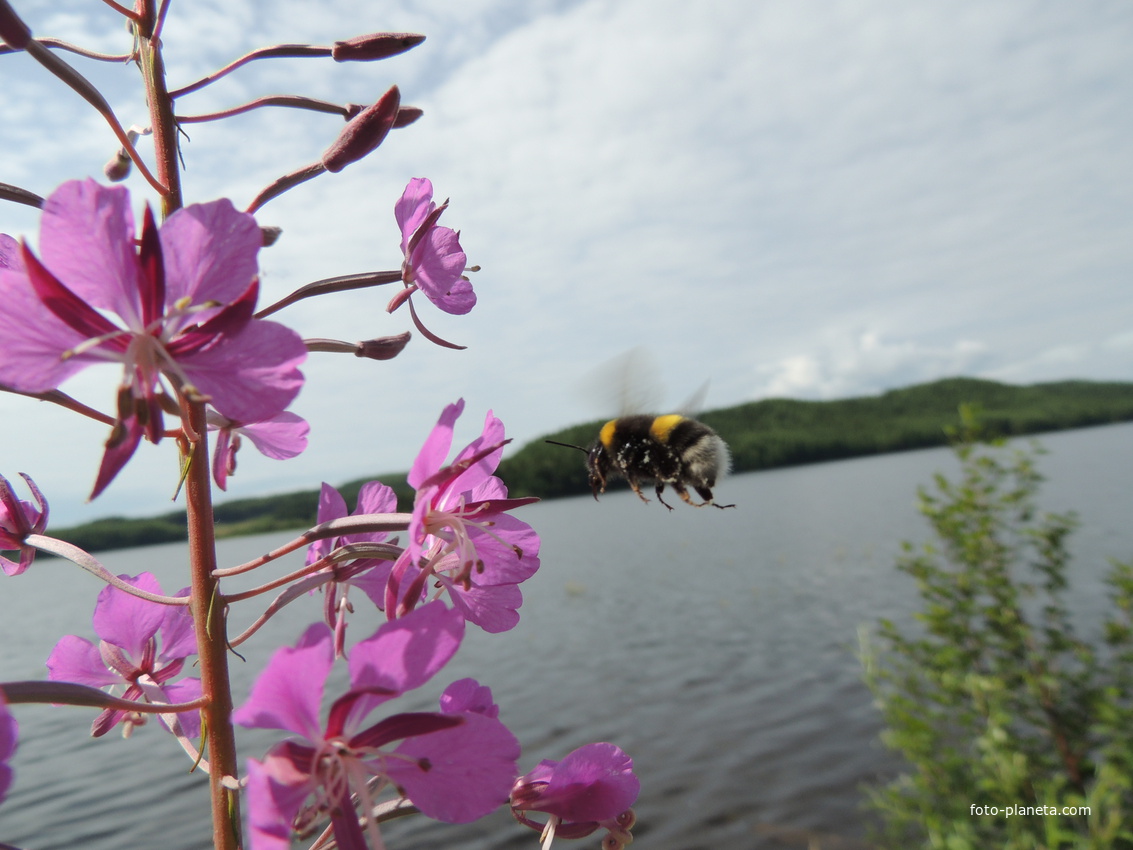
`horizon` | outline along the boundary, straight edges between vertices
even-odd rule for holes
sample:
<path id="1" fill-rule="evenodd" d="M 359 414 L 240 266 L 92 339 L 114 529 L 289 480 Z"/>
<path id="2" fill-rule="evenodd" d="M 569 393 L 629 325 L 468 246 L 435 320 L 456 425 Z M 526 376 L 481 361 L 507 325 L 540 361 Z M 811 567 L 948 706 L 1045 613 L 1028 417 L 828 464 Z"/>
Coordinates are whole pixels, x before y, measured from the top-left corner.
<path id="1" fill-rule="evenodd" d="M 972 381 L 1021 388 L 1067 383 L 1122 384 L 1133 388 L 1133 381 L 1095 381 L 1091 379 L 1072 378 L 1023 384 L 959 375 L 954 375 L 866 394 L 819 400 L 781 396 L 749 400 L 726 406 L 707 409 L 700 413 L 707 415 L 749 405 L 767 402 L 790 401 L 818 403 L 834 403 L 862 398 L 874 398 L 895 392 L 953 381 Z M 318 494 L 319 486 L 294 488 L 268 493 L 228 498 L 223 493 L 213 502 L 217 508 L 227 504 L 289 496 L 304 493 Z M 546 438 L 557 435 L 564 431 L 603 421 L 596 419 L 566 425 L 523 441 L 511 443 L 504 452 L 505 459 Z M 134 520 L 152 519 L 181 513 L 185 510 L 171 501 L 169 509 L 142 515 L 113 515 L 92 517 L 80 523 L 68 524 L 68 528 L 115 519 Z M 376 471 L 337 482 L 325 482 L 340 490 L 365 480 L 381 480 L 383 476 L 392 480 L 403 479 L 409 468 L 408 463 L 405 469 Z M 1055 429 L 1047 433 L 1101 426 L 1105 424 L 1124 424 L 1115 422 L 1109 423 L 1091 424 Z M 744 474 L 762 470 L 746 470 L 729 474 Z M 614 482 L 616 488 L 620 489 L 624 482 Z M 545 501 L 560 497 L 539 497 Z M 837 461 L 817 460 L 812 463 L 833 462 Z M 886 454 L 897 450 L 887 450 L 877 454 Z"/>

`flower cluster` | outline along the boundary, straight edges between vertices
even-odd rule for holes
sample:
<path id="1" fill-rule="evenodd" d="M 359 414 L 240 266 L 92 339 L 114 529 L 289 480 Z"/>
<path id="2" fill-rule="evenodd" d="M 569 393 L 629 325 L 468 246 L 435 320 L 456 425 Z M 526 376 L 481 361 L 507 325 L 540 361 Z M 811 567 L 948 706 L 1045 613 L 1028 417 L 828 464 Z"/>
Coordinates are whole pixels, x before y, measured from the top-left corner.
<path id="1" fill-rule="evenodd" d="M 188 206 L 173 213 L 159 229 L 147 206 L 140 234 L 136 234 L 128 192 L 122 187 L 104 187 L 90 180 L 65 182 L 44 202 L 38 256 L 25 244 L 0 254 L 0 298 L 6 319 L 0 322 L 0 383 L 22 393 L 40 393 L 56 389 L 68 378 L 95 363 L 117 363 L 122 369 L 113 424 L 91 498 L 100 494 L 132 456 L 143 436 L 156 444 L 163 436 L 165 410 L 177 411 L 175 397 L 206 401 L 224 418 L 244 424 L 264 421 L 282 412 L 299 392 L 303 379 L 298 367 L 308 354 L 300 336 L 282 324 L 252 318 L 258 291 L 256 256 L 263 239 L 253 217 L 237 211 L 228 200 Z"/>
<path id="2" fill-rule="evenodd" d="M 397 713 L 373 720 L 381 705 L 429 681 L 460 646 L 466 621 L 494 634 L 516 626 L 523 597 L 519 585 L 539 569 L 540 537 L 510 511 L 536 500 L 511 497 L 496 473 L 507 440 L 502 422 L 488 411 L 480 435 L 450 457 L 463 399 L 445 407 L 406 477 L 415 492 L 411 514 L 398 514 L 394 490 L 376 481 L 361 486 L 353 514 L 335 488 L 322 485 L 317 526 L 347 530 L 318 536 L 308 549 L 303 586 L 322 586 L 325 623 L 308 627 L 294 647 L 278 649 L 231 720 L 244 727 L 276 729 L 292 735 L 248 763 L 246 785 L 252 848 L 280 850 L 327 818 L 339 847 L 382 847 L 378 826 L 387 807 L 406 801 L 428 816 L 455 824 L 473 820 L 506 803 L 521 823 L 543 831 L 545 839 L 582 837 L 604 827 L 609 848 L 628 844 L 637 781 L 627 756 L 611 744 L 594 744 L 518 777 L 519 743 L 501 721 L 490 690 L 470 678 L 449 685 L 436 712 Z M 253 317 L 259 227 L 224 201 L 184 208 L 158 229 L 148 209 L 136 242 L 126 192 L 88 182 L 64 184 L 47 202 L 41 233 L 42 260 L 24 244 L 0 241 L 0 294 L 20 310 L 21 322 L 0 323 L 0 380 L 19 393 L 48 394 L 77 370 L 97 362 L 117 362 L 123 369 L 112 430 L 94 490 L 100 492 L 128 460 L 142 438 L 161 439 L 166 415 L 180 414 L 180 403 L 207 403 L 207 425 L 217 436 L 211 478 L 224 489 L 243 436 L 269 457 L 291 458 L 306 446 L 307 424 L 285 408 L 300 387 L 304 342 L 285 326 Z M 74 635 L 61 638 L 47 661 L 50 680 L 116 691 L 139 708 L 106 707 L 91 726 L 95 736 L 122 724 L 125 734 L 145 721 L 141 706 L 201 703 L 201 680 L 181 677 L 188 659 L 199 651 L 190 608 L 163 594 L 151 573 L 120 577 L 98 595 L 93 622 L 98 644 Z M 404 288 L 390 310 L 419 290 L 447 312 L 467 312 L 475 302 L 456 232 L 440 227 L 429 180 L 413 180 L 395 209 L 402 236 Z M 18 500 L 0 477 L 0 545 L 20 552 L 20 560 L 1 562 L 9 575 L 25 571 L 36 549 L 24 542 L 47 527 L 47 501 L 26 475 L 36 505 Z M 347 651 L 346 630 L 353 586 L 385 614 L 387 622 Z M 200 717 L 184 707 L 158 716 L 184 744 L 202 732 Z M 319 715 L 335 658 L 348 660 L 350 686 Z M 0 783 L 11 780 L 4 759 L 14 750 L 15 720 L 0 714 Z M 350 530 L 376 521 L 405 531 L 404 543 L 386 530 Z M 80 263 L 66 246 L 79 247 L 87 259 Z M 547 815 L 545 825 L 529 819 L 532 811 Z M 88 555 L 80 564 L 99 574 Z"/>
<path id="3" fill-rule="evenodd" d="M 517 624 L 522 596 L 518 586 L 539 568 L 539 537 L 528 524 L 506 513 L 535 499 L 508 499 L 506 486 L 494 474 L 505 444 L 503 423 L 489 411 L 481 435 L 458 453 L 451 463 L 445 463 L 451 448 L 454 424 L 463 411 L 463 399 L 445 408 L 407 477 L 416 494 L 406 549 L 391 571 L 385 598 L 387 616 L 394 617 L 412 609 L 426 597 L 430 586 L 446 594 L 465 617 L 489 632 L 504 632 Z"/>
<path id="4" fill-rule="evenodd" d="M 25 545 L 25 538 L 32 533 L 42 533 L 46 528 L 48 516 L 48 506 L 42 494 L 28 475 L 22 475 L 37 503 L 37 507 L 16 498 L 7 479 L 0 475 L 0 551 L 19 551 L 20 559 L 16 562 L 0 555 L 0 567 L 6 575 L 17 575 L 25 571 L 34 560 L 35 548 Z"/>
<path id="5" fill-rule="evenodd" d="M 515 780 L 509 802 L 517 820 L 549 837 L 578 838 L 585 837 L 600 828 L 608 830 L 603 845 L 604 850 L 617 850 L 633 840 L 629 832 L 635 820 L 631 807 L 639 792 L 640 783 L 632 771 L 632 759 L 612 743 L 595 743 L 578 748 L 560 761 L 544 760 L 532 771 Z M 526 812 L 541 812 L 550 816 L 544 826 L 529 819 Z"/>
<path id="6" fill-rule="evenodd" d="M 465 277 L 467 258 L 460 245 L 458 232 L 437 223 L 447 206 L 447 201 L 439 206 L 433 200 L 433 185 L 427 178 L 413 178 L 395 207 L 395 217 L 401 232 L 401 248 L 403 255 L 401 278 L 406 286 L 388 303 L 387 310 L 391 313 L 407 300 L 414 324 L 431 341 L 452 348 L 460 347 L 441 339 L 429 331 L 419 319 L 411 299 L 413 292 L 422 291 L 431 302 L 447 313 L 461 315 L 469 313 L 476 303 L 476 296 L 470 281 Z"/>
<path id="7" fill-rule="evenodd" d="M 411 340 L 408 331 L 357 342 L 308 338 L 267 316 L 315 295 L 401 283 L 385 309 L 392 314 L 405 304 L 419 333 L 440 346 L 460 349 L 423 326 L 412 297 L 417 291 L 448 315 L 466 315 L 477 303 L 459 233 L 439 222 L 449 203 L 435 203 L 429 179 L 411 178 L 393 210 L 400 237 L 400 269 L 320 279 L 259 310 L 259 250 L 280 235 L 252 217 L 270 200 L 320 174 L 334 174 L 374 151 L 389 133 L 421 116 L 392 85 L 372 106 L 338 105 L 290 95 L 266 97 L 224 113 L 192 116 L 180 99 L 256 59 L 326 55 L 337 61 L 369 61 L 399 54 L 424 40 L 414 33 L 374 33 L 324 46 L 289 44 L 257 49 L 196 82 L 177 88 L 164 85 L 161 34 L 169 4 L 138 0 L 131 8 L 109 4 L 130 21 L 133 62 L 143 68 L 151 127 L 126 131 L 98 90 L 31 32 L 6 0 L 0 0 L 0 40 L 44 66 L 101 113 L 123 146 L 105 170 L 116 181 L 135 168 L 159 197 L 164 221 L 146 204 L 138 226 L 128 190 L 89 179 L 66 181 L 47 197 L 0 182 L 0 199 L 42 207 L 36 246 L 0 233 L 0 390 L 48 401 L 110 426 L 90 497 L 101 495 L 146 441 L 175 440 L 181 453 L 189 549 L 190 586 L 166 597 L 153 573 L 117 576 L 78 546 L 47 536 L 48 501 L 25 474 L 32 501 L 20 500 L 0 475 L 0 551 L 0 568 L 11 577 L 27 571 L 37 550 L 60 556 L 104 582 L 92 613 L 96 642 L 72 634 L 60 638 L 46 661 L 49 681 L 0 686 L 0 802 L 12 783 L 17 726 L 9 704 L 40 701 L 99 707 L 91 735 L 132 731 L 154 713 L 208 777 L 217 850 L 241 847 L 238 794 L 244 794 L 251 850 L 284 850 L 321 827 L 342 850 L 382 849 L 380 822 L 412 810 L 446 823 L 467 823 L 505 806 L 544 839 L 582 837 L 604 828 L 607 849 L 628 845 L 638 784 L 629 757 L 612 744 L 592 744 L 519 776 L 520 749 L 488 687 L 469 677 L 448 684 L 435 711 L 392 711 L 389 702 L 429 683 L 459 650 L 468 623 L 497 634 L 518 624 L 522 584 L 540 568 L 540 536 L 511 511 L 536 500 L 512 497 L 496 473 L 507 440 L 502 422 L 489 410 L 479 436 L 453 454 L 454 428 L 464 409 L 463 399 L 445 407 L 408 472 L 413 510 L 399 514 L 395 491 L 376 481 L 361 486 L 353 513 L 336 489 L 322 485 L 316 526 L 278 549 L 231 569 L 217 567 L 212 490 L 227 488 L 244 438 L 268 458 L 290 459 L 307 449 L 308 424 L 288 408 L 300 392 L 307 353 L 352 353 L 373 363 L 394 359 Z M 319 160 L 274 179 L 241 212 L 227 199 L 182 206 L 176 138 L 183 126 L 270 104 L 341 114 L 346 124 Z M 324 594 L 323 619 L 274 652 L 235 712 L 226 655 L 292 602 L 319 586 Z M 60 390 L 82 369 L 110 363 L 120 374 L 114 391 L 98 410 Z M 230 591 L 228 578 L 263 567 L 307 545 L 305 566 L 252 588 Z M 234 726 L 281 732 L 284 736 L 241 773 Z M 385 618 L 371 635 L 347 646 L 348 618 L 363 597 Z M 283 587 L 238 637 L 227 632 L 235 607 Z M 147 132 L 154 140 L 154 173 L 134 145 Z"/>
<path id="8" fill-rule="evenodd" d="M 465 276 L 467 258 L 460 245 L 458 232 L 437 223 L 449 202 L 438 206 L 433 200 L 433 185 L 427 178 L 413 178 L 395 207 L 395 217 L 401 232 L 401 249 L 403 253 L 402 279 L 407 287 L 390 306 L 390 312 L 417 290 L 421 290 L 436 305 L 445 312 L 462 315 L 470 312 L 476 303 L 476 297 L 470 282 Z"/>
<path id="9" fill-rule="evenodd" d="M 340 848 L 363 848 L 367 830 L 374 847 L 380 846 L 372 813 L 383 788 L 394 787 L 428 817 L 459 824 L 483 817 L 505 800 L 516 772 L 519 743 L 491 711 L 459 698 L 471 683 L 458 683 L 456 692 L 447 692 L 440 713 L 398 713 L 368 724 L 371 714 L 387 701 L 424 684 L 448 662 L 461 643 L 465 621 L 455 612 L 436 601 L 379 628 L 375 635 L 354 645 L 349 660 L 350 688 L 333 702 L 324 722 L 319 717 L 325 684 L 334 662 L 331 633 L 321 624 L 310 627 L 294 648 L 278 649 L 252 689 L 251 697 L 234 713 L 234 721 L 246 727 L 284 730 L 298 736 L 275 745 L 261 761 L 250 761 L 248 790 L 253 847 L 262 850 L 288 847 L 293 826 L 300 831 L 329 815 Z M 350 797 L 353 792 L 361 802 L 365 831 L 360 824 Z"/>
<path id="10" fill-rule="evenodd" d="M 50 680 L 85 684 L 95 688 L 122 687 L 124 698 L 160 704 L 189 702 L 201 696 L 201 684 L 198 678 L 175 679 L 182 673 L 186 660 L 197 652 L 192 619 L 186 606 L 162 605 L 136 596 L 109 585 L 98 596 L 93 617 L 93 629 L 100 639 L 98 645 L 75 635 L 63 636 L 46 661 Z M 128 735 L 133 726 L 144 723 L 144 715 L 132 714 L 123 710 L 107 709 L 98 716 L 92 726 L 92 736 L 102 736 L 118 723 L 125 724 L 124 734 Z M 199 715 L 194 711 L 171 716 L 173 730 L 182 737 L 193 738 L 200 734 Z M 153 574 L 143 573 L 135 577 L 119 576 L 126 584 L 151 594 L 160 595 L 161 589 Z M 188 596 L 187 587 L 175 596 Z M 161 722 L 169 726 L 165 715 Z"/>
<path id="11" fill-rule="evenodd" d="M 325 559 L 328 565 L 319 572 L 332 577 L 322 587 L 324 595 L 324 617 L 327 624 L 334 632 L 336 656 L 345 657 L 346 617 L 353 609 L 348 597 L 350 587 L 358 587 L 379 609 L 383 605 L 386 585 L 392 562 L 389 558 L 362 557 L 340 560 L 334 554 L 348 552 L 356 544 L 379 544 L 387 541 L 388 533 L 379 531 L 344 535 L 318 540 L 309 547 L 306 562 L 309 566 Z M 354 515 L 386 514 L 396 511 L 397 499 L 393 489 L 378 482 L 368 482 L 360 488 Z M 320 494 L 317 518 L 319 525 L 348 516 L 346 502 L 339 492 L 324 482 Z"/>

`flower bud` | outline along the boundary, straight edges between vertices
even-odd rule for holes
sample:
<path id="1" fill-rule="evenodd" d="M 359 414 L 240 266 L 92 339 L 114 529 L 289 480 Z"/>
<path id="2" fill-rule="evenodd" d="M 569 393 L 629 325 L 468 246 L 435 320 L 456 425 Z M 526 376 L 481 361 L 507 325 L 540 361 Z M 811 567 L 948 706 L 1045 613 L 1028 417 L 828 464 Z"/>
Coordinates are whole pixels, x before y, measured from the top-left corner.
<path id="1" fill-rule="evenodd" d="M 398 355 L 407 345 L 411 337 L 409 331 L 398 335 L 378 338 L 360 342 L 355 353 L 358 357 L 380 360 L 389 360 Z"/>
<path id="2" fill-rule="evenodd" d="M 31 31 L 11 7 L 6 0 L 0 0 L 0 39 L 16 50 L 24 50 L 32 39 Z"/>
<path id="3" fill-rule="evenodd" d="M 426 40 L 424 35 L 409 33 L 373 33 L 335 42 L 331 56 L 336 61 L 367 61 L 378 60 L 394 56 L 409 50 Z"/>
<path id="4" fill-rule="evenodd" d="M 328 172 L 337 173 L 353 162 L 363 158 L 379 146 L 393 126 L 399 112 L 400 93 L 397 86 L 392 86 L 377 102 L 351 119 L 335 141 L 322 156 L 321 163 Z"/>
<path id="5" fill-rule="evenodd" d="M 282 234 L 282 228 L 278 226 L 272 226 L 260 225 L 262 244 L 263 247 L 269 247 L 275 244 Z"/>
<path id="6" fill-rule="evenodd" d="M 400 129 L 413 123 L 424 115 L 421 108 L 413 106 L 400 106 L 396 117 L 393 123 L 393 129 Z M 358 104 L 350 103 L 345 105 L 346 111 L 346 121 L 351 120 L 368 108 L 365 104 Z"/>
<path id="7" fill-rule="evenodd" d="M 129 156 L 124 148 L 120 148 L 112 159 L 107 162 L 103 167 L 104 176 L 111 182 L 120 182 L 126 179 L 130 174 L 132 162 Z"/>
<path id="8" fill-rule="evenodd" d="M 413 123 L 423 115 L 423 110 L 418 107 L 408 106 L 399 108 L 398 113 L 393 125 L 395 129 L 403 128 Z"/>

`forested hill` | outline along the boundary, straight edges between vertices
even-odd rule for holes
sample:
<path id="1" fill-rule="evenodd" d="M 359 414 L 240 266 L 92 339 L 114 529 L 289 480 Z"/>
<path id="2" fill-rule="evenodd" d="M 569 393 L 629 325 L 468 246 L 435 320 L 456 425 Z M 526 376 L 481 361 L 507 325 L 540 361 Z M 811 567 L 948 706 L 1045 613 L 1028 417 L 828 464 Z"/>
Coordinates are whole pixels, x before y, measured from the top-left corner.
<path id="1" fill-rule="evenodd" d="M 698 418 L 715 429 L 732 449 L 734 471 L 741 472 L 940 445 L 946 443 L 945 427 L 959 423 L 958 408 L 962 403 L 977 404 L 988 427 L 1001 435 L 1019 435 L 1133 420 L 1133 383 L 1070 381 L 1021 386 L 967 378 L 952 378 L 892 391 L 876 396 L 827 401 L 768 399 L 704 413 Z M 502 462 L 499 473 L 513 495 L 551 498 L 588 492 L 583 457 L 579 452 L 546 444 L 540 437 Z M 267 497 L 227 501 L 214 507 L 219 537 L 305 527 L 315 522 L 318 493 L 314 490 Z M 107 518 L 64 530 L 50 528 L 50 533 L 91 551 L 185 539 L 185 513 L 175 512 L 144 519 Z M 351 507 L 361 484 L 376 477 L 397 490 L 403 511 L 411 508 L 412 492 L 401 473 L 369 476 L 339 487 Z M 596 421 L 547 435 L 551 439 L 587 446 L 595 439 L 602 422 Z"/>

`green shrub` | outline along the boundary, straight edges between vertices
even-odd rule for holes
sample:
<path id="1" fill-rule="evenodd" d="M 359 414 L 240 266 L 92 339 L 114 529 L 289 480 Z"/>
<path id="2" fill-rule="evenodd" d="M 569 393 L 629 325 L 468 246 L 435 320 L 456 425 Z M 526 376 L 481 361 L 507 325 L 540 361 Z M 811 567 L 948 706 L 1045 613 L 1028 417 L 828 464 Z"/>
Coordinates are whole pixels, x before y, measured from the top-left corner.
<path id="1" fill-rule="evenodd" d="M 1133 564 L 1113 563 L 1108 576 L 1113 610 L 1098 641 L 1079 639 L 1066 604 L 1068 555 L 1065 543 L 1075 524 L 1073 515 L 1040 513 L 1035 506 L 1041 478 L 1034 465 L 1038 447 L 1013 451 L 996 442 L 980 442 L 975 416 L 962 408 L 961 425 L 952 436 L 962 471 L 955 482 L 938 474 L 933 491 L 920 490 L 920 508 L 934 531 L 934 541 L 918 549 L 906 543 L 896 568 L 916 580 L 923 605 L 911 627 L 881 619 L 877 632 L 862 631 L 862 653 L 866 678 L 885 719 L 884 743 L 904 756 L 908 769 L 889 785 L 869 790 L 870 804 L 884 824 L 874 839 L 880 846 L 903 850 L 916 847 L 952 850 L 1088 848 L 1133 848 Z"/>

